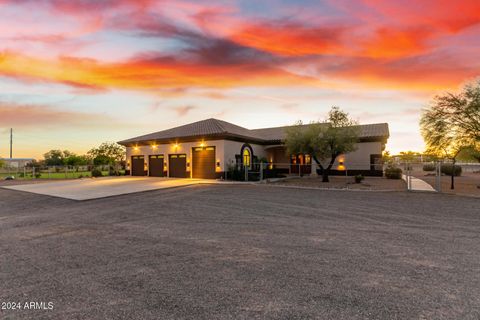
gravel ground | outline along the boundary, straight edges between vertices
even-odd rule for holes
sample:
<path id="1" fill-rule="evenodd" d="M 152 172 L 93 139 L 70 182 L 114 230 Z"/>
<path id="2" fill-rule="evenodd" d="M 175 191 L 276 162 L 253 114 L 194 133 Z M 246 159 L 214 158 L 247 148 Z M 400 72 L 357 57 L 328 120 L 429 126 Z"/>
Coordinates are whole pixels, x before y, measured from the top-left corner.
<path id="1" fill-rule="evenodd" d="M 449 176 L 443 175 L 441 179 L 442 181 L 442 192 L 463 195 L 468 195 L 473 196 L 480 197 L 480 173 L 462 173 L 463 176 L 455 177 L 454 186 L 455 186 L 454 190 L 450 190 L 451 184 L 451 177 Z M 430 175 L 426 175 L 426 173 L 418 174 L 418 178 L 419 178 L 425 181 L 434 187 L 435 187 L 435 176 Z"/>
<path id="2" fill-rule="evenodd" d="M 81 202 L 0 189 L 0 301 L 53 303 L 53 310 L 0 310 L 0 319 L 478 319 L 480 315 L 480 203 L 478 199 L 451 195 L 397 192 L 342 192 L 255 186 L 233 186 L 198 186 L 148 192 Z"/>
<path id="3" fill-rule="evenodd" d="M 367 177 L 360 183 L 355 183 L 354 177 L 350 176 L 349 177 L 331 176 L 330 175 L 328 183 L 323 183 L 321 177 L 314 176 L 312 177 L 306 176 L 301 178 L 290 178 L 273 183 L 278 185 L 295 186 L 328 189 L 342 189 L 365 190 L 378 190 L 401 191 L 405 191 L 407 187 L 405 182 L 401 179 L 388 179 L 381 177 Z"/>

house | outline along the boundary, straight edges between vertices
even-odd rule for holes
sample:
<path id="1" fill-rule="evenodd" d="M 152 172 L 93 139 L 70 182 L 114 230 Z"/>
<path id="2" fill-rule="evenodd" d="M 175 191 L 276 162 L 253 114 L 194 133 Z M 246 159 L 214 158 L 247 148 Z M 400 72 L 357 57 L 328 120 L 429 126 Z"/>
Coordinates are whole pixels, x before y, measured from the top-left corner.
<path id="1" fill-rule="evenodd" d="M 134 176 L 151 176 L 189 178 L 204 178 L 211 179 L 223 177 L 226 171 L 233 167 L 255 170 L 259 167 L 258 162 L 268 162 L 268 167 L 286 173 L 299 174 L 306 174 L 315 173 L 316 166 L 308 154 L 287 155 L 284 144 L 286 127 L 278 127 L 258 129 L 247 129 L 228 122 L 212 118 L 173 128 L 117 142 L 126 147 L 127 165 L 127 172 Z M 360 125 L 360 138 L 355 151 L 339 156 L 333 167 L 332 174 L 351 175 L 361 173 L 365 175 L 382 175 L 382 152 L 389 136 L 388 124 L 384 123 Z"/>
<path id="2" fill-rule="evenodd" d="M 11 168 L 22 168 L 33 161 L 35 160 L 32 158 L 0 158 L 4 163 L 5 166 Z"/>

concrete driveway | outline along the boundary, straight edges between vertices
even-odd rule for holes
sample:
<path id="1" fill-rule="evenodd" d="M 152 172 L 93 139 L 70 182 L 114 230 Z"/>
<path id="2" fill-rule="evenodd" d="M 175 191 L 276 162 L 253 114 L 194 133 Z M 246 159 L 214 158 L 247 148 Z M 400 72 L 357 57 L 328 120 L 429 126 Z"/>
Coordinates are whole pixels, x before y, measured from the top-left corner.
<path id="1" fill-rule="evenodd" d="M 169 178 L 145 177 L 134 177 L 129 176 L 125 177 L 115 177 L 93 178 L 82 179 L 63 181 L 57 181 L 34 184 L 29 184 L 10 186 L 4 186 L 3 188 L 69 199 L 76 200 L 87 200 L 145 191 L 172 188 L 190 185 L 201 184 L 207 184 L 226 183 L 220 181 L 208 179 L 191 179 Z"/>

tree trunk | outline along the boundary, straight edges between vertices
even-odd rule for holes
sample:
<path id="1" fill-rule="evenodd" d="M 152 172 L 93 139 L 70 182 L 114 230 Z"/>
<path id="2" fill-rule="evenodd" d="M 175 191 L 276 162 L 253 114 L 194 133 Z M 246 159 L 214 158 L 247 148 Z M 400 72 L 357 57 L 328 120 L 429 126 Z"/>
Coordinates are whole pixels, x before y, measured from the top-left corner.
<path id="1" fill-rule="evenodd" d="M 322 173 L 322 182 L 329 182 L 329 176 L 327 170 L 323 170 Z"/>
<path id="2" fill-rule="evenodd" d="M 456 162 L 455 157 L 452 162 L 452 166 L 451 179 L 451 190 L 454 190 L 454 184 L 455 168 L 455 164 Z"/>

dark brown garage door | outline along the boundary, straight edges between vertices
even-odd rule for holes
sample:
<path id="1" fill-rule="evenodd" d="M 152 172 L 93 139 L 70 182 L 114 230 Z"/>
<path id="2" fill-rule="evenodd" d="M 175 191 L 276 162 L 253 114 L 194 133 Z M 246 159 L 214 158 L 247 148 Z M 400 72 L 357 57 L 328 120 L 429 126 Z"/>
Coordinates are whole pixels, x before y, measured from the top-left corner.
<path id="1" fill-rule="evenodd" d="M 193 178 L 212 179 L 216 179 L 215 166 L 215 147 L 197 147 L 192 149 L 192 174 Z"/>
<path id="2" fill-rule="evenodd" d="M 149 174 L 150 176 L 159 177 L 163 177 L 164 175 L 164 156 L 162 155 L 152 155 L 150 156 L 149 157 Z"/>
<path id="3" fill-rule="evenodd" d="M 145 175 L 144 166 L 144 156 L 132 156 L 131 163 L 132 176 L 143 176 Z"/>
<path id="4" fill-rule="evenodd" d="M 171 154 L 173 155 L 169 155 L 169 177 L 187 178 L 186 167 L 186 155 L 184 154 Z"/>

